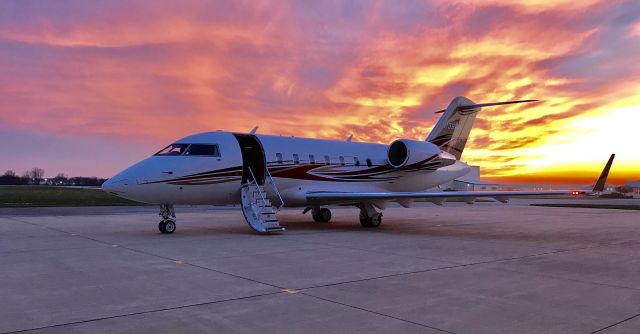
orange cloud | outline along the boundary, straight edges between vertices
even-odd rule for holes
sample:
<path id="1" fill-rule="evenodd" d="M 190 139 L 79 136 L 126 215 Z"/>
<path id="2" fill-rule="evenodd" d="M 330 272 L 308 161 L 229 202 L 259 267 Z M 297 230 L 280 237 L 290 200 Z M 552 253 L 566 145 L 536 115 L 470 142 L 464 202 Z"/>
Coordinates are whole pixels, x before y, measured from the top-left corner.
<path id="1" fill-rule="evenodd" d="M 640 49 L 629 44 L 637 39 L 638 25 L 623 14 L 640 11 L 635 4 L 600 1 L 537 1 L 517 2 L 496 0 L 455 3 L 447 1 L 417 2 L 257 2 L 245 3 L 185 1 L 136 2 L 114 1 L 103 4 L 38 1 L 27 6 L 10 0 L 0 7 L 0 125 L 1 127 L 76 138 L 99 136 L 163 145 L 178 137 L 195 132 L 219 129 L 244 132 L 258 124 L 263 133 L 342 139 L 352 133 L 358 141 L 390 142 L 401 137 L 423 140 L 438 117 L 431 112 L 442 108 L 457 94 L 482 102 L 527 98 L 543 99 L 542 103 L 482 110 L 463 159 L 482 165 L 485 175 L 507 181 L 535 180 L 532 175 L 564 175 L 570 166 L 586 168 L 582 181 L 587 182 L 587 174 L 597 170 L 612 150 L 619 154 L 613 172 L 630 178 L 638 163 L 637 150 L 619 143 L 634 141 L 630 134 L 612 131 L 598 132 L 586 119 L 637 122 L 640 91 L 631 84 L 640 78 L 640 66 L 632 60 Z M 584 160 L 560 151 L 579 148 L 586 135 L 603 142 L 584 149 L 591 154 Z"/>

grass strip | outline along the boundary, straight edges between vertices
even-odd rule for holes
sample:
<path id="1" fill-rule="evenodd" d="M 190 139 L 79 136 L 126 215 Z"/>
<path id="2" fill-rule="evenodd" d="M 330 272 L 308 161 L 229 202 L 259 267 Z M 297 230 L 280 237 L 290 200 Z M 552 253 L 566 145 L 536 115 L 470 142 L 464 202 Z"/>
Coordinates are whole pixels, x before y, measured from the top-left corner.
<path id="1" fill-rule="evenodd" d="M 142 204 L 115 196 L 99 189 L 87 188 L 73 188 L 49 186 L 0 186 L 0 207 L 46 207 L 69 206 L 111 206 L 134 205 L 142 205 Z"/>

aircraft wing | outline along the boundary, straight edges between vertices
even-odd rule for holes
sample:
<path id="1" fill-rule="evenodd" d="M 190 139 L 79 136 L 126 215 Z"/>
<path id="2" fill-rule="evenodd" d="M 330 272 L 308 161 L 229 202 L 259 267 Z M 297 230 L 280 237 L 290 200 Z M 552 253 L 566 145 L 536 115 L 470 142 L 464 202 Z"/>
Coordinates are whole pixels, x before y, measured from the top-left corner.
<path id="1" fill-rule="evenodd" d="M 447 199 L 462 199 L 466 202 L 471 203 L 477 198 L 492 198 L 501 202 L 506 203 L 510 197 L 520 197 L 569 195 L 573 196 L 584 195 L 587 191 L 565 190 L 557 191 L 457 191 L 435 192 L 332 192 L 326 191 L 310 192 L 306 193 L 306 198 L 309 203 L 326 203 L 343 204 L 363 202 L 378 202 L 395 201 L 406 207 L 410 206 L 412 201 L 416 199 L 423 199 L 434 203 L 440 205 Z M 605 182 L 613 161 L 615 154 L 612 154 L 594 188 L 588 194 L 596 194 L 604 189 Z"/>
<path id="2" fill-rule="evenodd" d="M 508 198 L 515 197 L 545 196 L 552 195 L 578 195 L 585 194 L 585 191 L 536 191 L 532 192 L 522 191 L 459 191 L 437 192 L 324 192 L 307 192 L 306 197 L 309 202 L 322 203 L 343 203 L 367 201 L 376 201 L 385 200 L 389 201 L 400 200 L 424 199 L 439 202 L 452 198 L 467 199 L 471 202 L 476 198 L 492 198 L 502 202 L 507 202 Z"/>

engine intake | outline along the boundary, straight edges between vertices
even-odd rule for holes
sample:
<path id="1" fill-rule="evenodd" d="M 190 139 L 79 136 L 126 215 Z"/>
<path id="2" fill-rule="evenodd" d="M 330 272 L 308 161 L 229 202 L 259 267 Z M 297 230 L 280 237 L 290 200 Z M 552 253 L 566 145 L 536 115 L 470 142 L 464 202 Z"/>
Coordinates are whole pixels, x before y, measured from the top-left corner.
<path id="1" fill-rule="evenodd" d="M 403 139 L 392 142 L 388 149 L 388 160 L 391 166 L 395 168 L 400 168 L 418 163 L 438 155 L 441 151 L 439 147 L 429 142 L 423 141 L 418 141 Z"/>

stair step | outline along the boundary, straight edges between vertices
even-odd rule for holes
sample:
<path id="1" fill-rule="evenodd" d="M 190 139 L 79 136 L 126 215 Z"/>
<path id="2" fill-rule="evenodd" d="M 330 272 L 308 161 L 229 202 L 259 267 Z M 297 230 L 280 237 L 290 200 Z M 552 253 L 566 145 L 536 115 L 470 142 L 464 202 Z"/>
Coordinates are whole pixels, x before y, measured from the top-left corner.
<path id="1" fill-rule="evenodd" d="M 252 228 L 258 232 L 263 233 L 283 231 L 285 230 L 280 226 L 276 215 L 278 211 L 272 204 L 268 198 L 265 190 L 263 186 L 257 186 L 254 184 L 247 184 L 242 187 L 241 192 L 242 210 L 247 221 Z"/>

